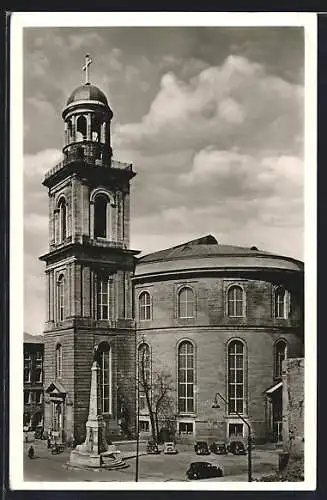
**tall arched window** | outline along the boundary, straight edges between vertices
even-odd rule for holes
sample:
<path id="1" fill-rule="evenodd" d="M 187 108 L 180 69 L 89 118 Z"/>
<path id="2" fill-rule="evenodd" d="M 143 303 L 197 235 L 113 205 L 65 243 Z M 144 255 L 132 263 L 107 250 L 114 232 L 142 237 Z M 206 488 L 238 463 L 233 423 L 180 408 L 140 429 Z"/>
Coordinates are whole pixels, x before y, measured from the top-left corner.
<path id="1" fill-rule="evenodd" d="M 71 120 L 68 120 L 67 123 L 67 144 L 68 144 L 73 141 L 72 132 L 72 124 Z"/>
<path id="2" fill-rule="evenodd" d="M 194 413 L 194 345 L 189 341 L 182 341 L 178 347 L 178 408 L 180 413 Z"/>
<path id="3" fill-rule="evenodd" d="M 107 234 L 108 220 L 107 221 L 108 214 L 108 210 L 107 205 L 108 207 L 109 202 L 108 198 L 103 194 L 98 194 L 95 199 L 94 204 L 94 237 L 107 238 L 110 236 Z"/>
<path id="4" fill-rule="evenodd" d="M 277 318 L 281 318 L 286 319 L 288 315 L 287 304 L 287 294 L 286 290 L 282 287 L 278 287 L 275 291 L 275 317 Z"/>
<path id="5" fill-rule="evenodd" d="M 57 344 L 56 348 L 55 357 L 55 377 L 58 378 L 62 378 L 62 346 L 61 344 Z"/>
<path id="6" fill-rule="evenodd" d="M 228 348 L 228 408 L 229 414 L 244 413 L 244 387 L 245 383 L 244 370 L 244 346 L 242 342 L 238 340 L 234 340 L 229 343 Z"/>
<path id="7" fill-rule="evenodd" d="M 82 115 L 78 117 L 76 124 L 76 141 L 79 142 L 85 140 L 86 140 L 87 126 L 87 122 L 85 116 Z"/>
<path id="8" fill-rule="evenodd" d="M 99 345 L 98 351 L 99 353 L 100 379 L 100 387 L 101 395 L 102 413 L 111 413 L 111 365 L 110 346 L 105 341 Z"/>
<path id="9" fill-rule="evenodd" d="M 150 349 L 149 345 L 143 342 L 139 345 L 138 350 L 138 369 L 139 399 L 139 410 L 147 410 L 147 402 L 146 393 L 148 393 L 148 397 L 151 397 L 150 390 L 151 392 L 151 370 Z"/>
<path id="10" fill-rule="evenodd" d="M 282 362 L 286 359 L 287 355 L 287 344 L 284 340 L 280 340 L 276 342 L 275 347 L 275 378 L 281 378 L 282 374 Z"/>
<path id="11" fill-rule="evenodd" d="M 144 320 L 150 320 L 152 315 L 151 306 L 151 296 L 149 292 L 145 291 L 144 291 L 140 294 L 139 299 L 139 318 L 141 321 Z"/>
<path id="12" fill-rule="evenodd" d="M 57 303 L 58 317 L 58 321 L 63 321 L 65 317 L 65 292 L 64 294 L 65 282 L 64 276 L 65 275 L 61 274 L 58 279 L 57 288 Z"/>
<path id="13" fill-rule="evenodd" d="M 66 202 L 64 198 L 61 198 L 58 205 L 59 213 L 59 240 L 60 242 L 64 242 L 67 236 L 67 207 Z"/>
<path id="14" fill-rule="evenodd" d="M 195 299 L 193 290 L 189 287 L 184 287 L 178 291 L 178 318 L 191 318 L 195 316 Z"/>
<path id="15" fill-rule="evenodd" d="M 233 317 L 241 317 L 243 316 L 244 306 L 243 289 L 239 286 L 234 285 L 236 286 L 231 286 L 228 290 L 228 316 Z"/>
<path id="16" fill-rule="evenodd" d="M 104 320 L 110 319 L 110 281 L 108 276 L 99 274 L 97 277 L 97 319 Z"/>

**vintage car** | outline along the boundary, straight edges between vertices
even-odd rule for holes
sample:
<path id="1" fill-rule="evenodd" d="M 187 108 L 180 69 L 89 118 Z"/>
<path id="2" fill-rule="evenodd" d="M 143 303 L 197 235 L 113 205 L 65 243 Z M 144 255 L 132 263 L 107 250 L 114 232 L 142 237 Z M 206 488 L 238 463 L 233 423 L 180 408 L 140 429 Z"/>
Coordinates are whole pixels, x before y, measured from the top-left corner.
<path id="1" fill-rule="evenodd" d="M 210 451 L 218 455 L 227 455 L 228 453 L 226 443 L 222 442 L 213 442 L 210 446 Z"/>
<path id="2" fill-rule="evenodd" d="M 175 443 L 173 442 L 164 442 L 164 454 L 177 454 L 178 452 L 175 446 Z"/>
<path id="3" fill-rule="evenodd" d="M 194 450 L 197 455 L 209 455 L 210 453 L 209 446 L 208 448 L 208 443 L 205 441 L 197 441 L 195 445 L 194 446 Z"/>
<path id="4" fill-rule="evenodd" d="M 228 445 L 228 451 L 233 454 L 236 455 L 246 455 L 246 448 L 243 442 L 241 441 L 233 440 L 235 441 L 231 441 Z"/>
<path id="5" fill-rule="evenodd" d="M 198 479 L 214 477 L 221 477 L 224 475 L 222 467 L 212 464 L 209 462 L 192 462 L 190 466 L 186 473 L 187 479 Z"/>
<path id="6" fill-rule="evenodd" d="M 146 448 L 147 455 L 148 454 L 160 454 L 160 449 L 159 451 L 158 444 L 154 441 L 148 441 Z"/>

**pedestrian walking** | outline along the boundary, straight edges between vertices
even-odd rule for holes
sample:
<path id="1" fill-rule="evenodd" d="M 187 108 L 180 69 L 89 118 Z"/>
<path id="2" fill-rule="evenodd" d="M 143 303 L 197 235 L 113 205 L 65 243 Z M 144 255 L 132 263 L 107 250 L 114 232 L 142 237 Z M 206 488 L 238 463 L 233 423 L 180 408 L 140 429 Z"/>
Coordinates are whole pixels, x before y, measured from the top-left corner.
<path id="1" fill-rule="evenodd" d="M 35 452 L 33 446 L 31 445 L 28 451 L 28 457 L 31 459 L 33 459 L 35 455 Z"/>

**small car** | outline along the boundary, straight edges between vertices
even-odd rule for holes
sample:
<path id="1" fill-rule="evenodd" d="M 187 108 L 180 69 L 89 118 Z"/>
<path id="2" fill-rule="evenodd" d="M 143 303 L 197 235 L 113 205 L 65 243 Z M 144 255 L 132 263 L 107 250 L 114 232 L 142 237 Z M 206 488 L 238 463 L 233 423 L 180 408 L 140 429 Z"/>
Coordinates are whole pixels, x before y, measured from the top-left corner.
<path id="1" fill-rule="evenodd" d="M 224 475 L 222 467 L 209 463 L 211 462 L 192 462 L 190 466 L 185 475 L 190 479 L 198 479 L 214 477 L 221 477 Z"/>
<path id="2" fill-rule="evenodd" d="M 227 447 L 225 443 L 213 442 L 210 446 L 210 451 L 218 455 L 227 455 L 228 453 Z"/>
<path id="3" fill-rule="evenodd" d="M 154 441 L 148 441 L 146 448 L 147 455 L 148 454 L 160 454 L 160 449 L 159 451 L 158 444 Z"/>
<path id="4" fill-rule="evenodd" d="M 194 450 L 197 455 L 209 455 L 210 453 L 209 446 L 208 448 L 208 443 L 205 441 L 197 441 L 195 445 L 194 446 Z"/>
<path id="5" fill-rule="evenodd" d="M 173 442 L 164 442 L 164 454 L 177 454 L 178 452 L 175 446 L 175 443 Z"/>
<path id="6" fill-rule="evenodd" d="M 236 441 L 231 441 L 228 446 L 228 451 L 235 455 L 246 455 L 246 449 L 244 443 L 241 441 L 240 441 L 234 440 Z"/>

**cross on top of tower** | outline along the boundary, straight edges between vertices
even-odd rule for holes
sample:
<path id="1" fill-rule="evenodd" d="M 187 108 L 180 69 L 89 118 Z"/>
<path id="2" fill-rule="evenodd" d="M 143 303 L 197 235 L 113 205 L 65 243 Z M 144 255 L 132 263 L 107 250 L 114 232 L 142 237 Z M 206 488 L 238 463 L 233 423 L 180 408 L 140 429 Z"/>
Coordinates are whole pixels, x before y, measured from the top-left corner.
<path id="1" fill-rule="evenodd" d="M 85 63 L 82 69 L 85 71 L 85 84 L 89 84 L 89 67 L 92 62 L 93 62 L 89 54 L 86 54 L 85 57 Z"/>

